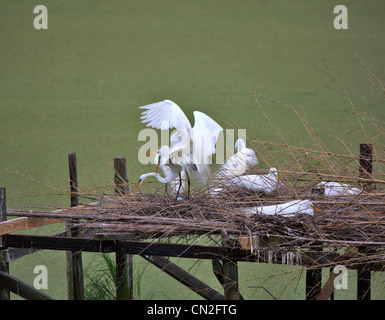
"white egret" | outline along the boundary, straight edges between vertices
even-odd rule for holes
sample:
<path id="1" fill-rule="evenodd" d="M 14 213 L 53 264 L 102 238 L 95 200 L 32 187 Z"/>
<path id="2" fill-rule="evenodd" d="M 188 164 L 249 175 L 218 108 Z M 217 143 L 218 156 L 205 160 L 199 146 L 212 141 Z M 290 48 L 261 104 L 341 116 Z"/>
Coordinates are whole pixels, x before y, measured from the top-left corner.
<path id="1" fill-rule="evenodd" d="M 232 177 L 241 175 L 245 173 L 249 169 L 253 167 L 258 164 L 258 160 L 253 149 L 247 148 L 245 143 L 243 139 L 238 139 L 235 144 L 235 150 L 238 152 L 226 159 L 225 163 L 221 165 L 221 166 L 217 172 L 217 175 L 221 177 Z"/>
<path id="2" fill-rule="evenodd" d="M 179 185 L 177 193 L 177 198 L 178 198 L 182 185 L 182 180 L 181 171 L 183 170 L 182 166 L 174 163 L 170 160 L 180 151 L 180 148 L 173 148 L 171 149 L 167 146 L 162 146 L 158 153 L 158 161 L 156 169 L 157 171 L 141 175 L 137 184 L 135 192 L 138 190 L 142 182 L 149 177 L 153 176 L 160 182 L 165 184 L 169 184 L 173 182 L 179 176 Z M 164 173 L 165 173 L 165 177 L 162 177 L 158 172 L 159 168 L 162 164 L 163 169 L 167 168 Z"/>
<path id="3" fill-rule="evenodd" d="M 195 123 L 193 127 L 184 113 L 177 104 L 170 100 L 162 101 L 139 107 L 146 110 L 142 113 L 141 120 L 149 127 L 162 130 L 166 130 L 174 128 L 178 131 L 175 133 L 179 138 L 176 143 L 181 149 L 182 154 L 181 159 L 175 161 L 180 164 L 183 162 L 188 170 L 192 168 L 198 172 L 198 176 L 201 180 L 206 181 L 210 175 L 209 162 L 209 157 L 216 153 L 215 147 L 218 137 L 223 128 L 216 122 L 204 113 L 197 111 L 193 111 Z"/>
<path id="4" fill-rule="evenodd" d="M 314 215 L 312 204 L 311 200 L 293 200 L 295 201 L 290 201 L 282 204 L 265 206 L 261 206 L 246 208 L 242 208 L 239 210 L 247 215 L 261 214 L 268 215 L 276 215 L 293 216 L 297 214 L 303 214 Z"/>
<path id="5" fill-rule="evenodd" d="M 185 187 L 186 172 L 183 168 L 180 172 L 182 181 L 177 176 L 174 180 L 170 181 L 172 182 L 166 183 L 165 191 L 167 192 L 167 186 L 169 185 L 171 189 L 171 193 L 173 194 L 178 192 L 183 194 Z M 159 169 L 161 169 L 163 173 L 164 177 L 166 177 L 170 175 L 172 170 L 169 165 L 165 163 L 161 163 L 159 160 L 159 154 L 157 153 L 154 159 L 154 163 L 158 166 L 159 163 Z M 180 190 L 179 188 L 180 185 Z"/>
<path id="6" fill-rule="evenodd" d="M 321 181 L 317 186 L 317 188 L 324 188 L 325 192 L 325 195 L 329 196 L 348 195 L 357 195 L 361 193 L 362 193 L 362 189 L 358 188 L 351 187 L 350 185 L 336 182 L 329 182 Z"/>
<path id="7" fill-rule="evenodd" d="M 279 188 L 280 184 L 278 177 L 278 172 L 276 168 L 270 168 L 267 175 L 246 175 L 236 176 L 230 179 L 224 181 L 226 185 L 234 185 L 238 187 L 242 187 L 251 190 L 258 191 L 262 191 L 266 193 L 270 193 L 274 191 Z"/>

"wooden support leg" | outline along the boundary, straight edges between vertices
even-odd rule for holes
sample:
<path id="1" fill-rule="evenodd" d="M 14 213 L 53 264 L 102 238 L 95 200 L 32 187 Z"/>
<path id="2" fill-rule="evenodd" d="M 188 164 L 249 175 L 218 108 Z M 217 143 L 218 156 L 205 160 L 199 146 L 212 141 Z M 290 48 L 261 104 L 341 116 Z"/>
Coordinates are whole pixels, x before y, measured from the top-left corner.
<path id="1" fill-rule="evenodd" d="M 306 299 L 309 300 L 313 300 L 319 295 L 321 291 L 322 277 L 322 269 L 312 269 L 314 268 L 306 270 Z"/>
<path id="2" fill-rule="evenodd" d="M 133 300 L 133 256 L 128 254 L 124 254 L 116 251 L 116 300 Z M 114 175 L 115 191 L 116 195 L 123 195 L 128 192 L 128 184 L 127 171 L 126 158 L 122 157 L 115 157 L 114 160 Z"/>
<path id="3" fill-rule="evenodd" d="M 119 253 L 117 251 L 116 256 L 116 300 L 133 300 L 133 281 L 132 264 L 132 260 L 133 256 L 131 255 Z"/>
<path id="4" fill-rule="evenodd" d="M 238 276 L 238 267 L 237 262 L 227 259 L 223 259 L 222 262 L 215 260 L 212 261 L 213 270 L 216 277 L 223 287 L 224 291 L 224 300 L 243 300 L 243 298 L 239 291 Z M 233 245 L 233 244 L 229 236 L 225 230 L 223 230 L 222 235 L 222 245 L 226 246 Z"/>
<path id="5" fill-rule="evenodd" d="M 309 300 L 313 300 L 319 295 L 321 291 L 322 281 L 322 268 L 308 268 L 306 271 L 306 299 Z M 322 247 L 321 247 L 313 249 L 313 250 L 318 251 L 322 251 Z M 315 244 L 318 245 L 322 245 L 319 243 Z"/>
<path id="6" fill-rule="evenodd" d="M 67 251 L 67 274 L 68 296 L 68 300 L 84 300 L 84 289 L 83 276 L 82 259 L 82 255 L 80 251 Z M 78 193 L 77 170 L 76 153 L 72 153 L 68 155 L 69 165 L 70 195 L 71 207 L 74 207 L 78 205 Z M 66 233 L 67 237 L 76 237 L 77 233 L 76 227 L 70 227 L 68 224 Z"/>
<path id="7" fill-rule="evenodd" d="M 369 144 L 361 143 L 360 146 L 359 171 L 359 177 L 366 179 L 372 179 L 372 175 L 373 167 L 372 163 L 373 159 L 373 145 Z M 371 282 L 371 271 L 363 269 L 364 270 L 358 270 L 357 275 L 357 300 L 370 300 L 371 296 L 370 290 Z M 373 183 L 367 182 L 363 182 L 363 189 L 367 192 L 372 191 L 374 187 Z M 361 247 L 357 249 L 364 253 L 369 248 Z"/>
<path id="8" fill-rule="evenodd" d="M 235 261 L 228 260 L 224 260 L 222 261 L 223 265 L 223 282 L 224 294 L 225 300 L 240 300 L 241 296 L 239 291 L 238 278 L 238 269 L 237 262 Z"/>
<path id="9" fill-rule="evenodd" d="M 357 300 L 370 300 L 371 298 L 371 271 L 364 268 L 362 269 L 357 270 Z M 358 247 L 358 252 L 360 252 L 364 255 L 365 255 L 371 252 L 370 248 L 366 247 Z"/>
<path id="10" fill-rule="evenodd" d="M 6 204 L 6 189 L 4 188 L 0 188 L 0 222 L 2 221 L 6 221 L 7 219 Z M 2 247 L 3 240 L 3 236 L 0 236 L 0 271 L 1 271 L 7 274 L 9 273 L 9 263 L 4 261 L 3 256 L 5 252 Z M 0 286 L 0 300 L 9 300 L 10 298 L 10 292 L 7 288 Z"/>

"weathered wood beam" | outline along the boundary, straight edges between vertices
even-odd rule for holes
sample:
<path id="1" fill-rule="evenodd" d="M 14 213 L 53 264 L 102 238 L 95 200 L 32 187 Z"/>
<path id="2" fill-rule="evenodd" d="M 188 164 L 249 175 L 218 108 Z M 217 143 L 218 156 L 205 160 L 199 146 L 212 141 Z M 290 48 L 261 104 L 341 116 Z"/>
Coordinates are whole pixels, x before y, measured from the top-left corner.
<path id="1" fill-rule="evenodd" d="M 144 259 L 148 261 L 190 289 L 199 295 L 208 300 L 223 300 L 226 298 L 224 296 L 206 284 L 175 264 L 170 262 L 166 258 L 162 257 L 151 256 L 141 255 Z"/>
<path id="2" fill-rule="evenodd" d="M 66 252 L 67 264 L 67 275 L 68 297 L 69 300 L 84 300 L 84 288 L 83 277 L 82 256 L 81 251 L 76 250 L 72 250 Z M 78 198 L 78 190 L 77 167 L 76 153 L 72 153 L 68 155 L 69 169 L 70 195 L 70 201 L 71 207 L 75 207 L 79 205 Z M 77 227 L 75 226 L 71 227 L 67 225 L 66 232 L 68 237 L 77 237 Z"/>
<path id="3" fill-rule="evenodd" d="M 1 189 L 0 187 L 0 222 L 3 222 L 7 220 L 6 198 L 6 190 L 3 186 Z M 5 251 L 6 250 L 2 249 L 7 247 L 4 245 L 4 236 L 0 236 L 0 271 L 5 273 L 8 274 L 9 272 L 9 263 L 4 259 L 4 255 Z M 10 292 L 8 288 L 0 285 L 0 300 L 9 300 L 10 298 Z"/>
<path id="4" fill-rule="evenodd" d="M 225 300 L 244 300 L 239 290 L 238 275 L 238 265 L 236 260 L 228 259 L 222 259 L 222 284 L 224 291 L 224 296 Z M 237 240 L 230 237 L 225 230 L 222 230 L 222 245 L 224 246 L 233 247 Z"/>
<path id="5" fill-rule="evenodd" d="M 101 241 L 87 238 L 72 238 L 56 236 L 39 236 L 8 234 L 3 236 L 4 240 L 3 244 L 7 247 L 43 249 L 54 250 L 65 250 L 93 252 L 119 252 L 131 254 L 188 258 L 218 260 L 227 259 L 237 261 L 280 264 L 284 262 L 288 264 L 287 254 L 291 252 L 283 251 L 269 250 L 260 250 L 254 255 L 250 251 L 239 248 L 232 248 L 217 246 L 209 246 L 182 244 L 151 242 L 140 241 L 110 240 Z M 312 267 L 316 266 L 329 267 L 345 263 L 349 261 L 348 269 L 359 269 L 364 267 L 373 271 L 382 271 L 385 267 L 385 261 L 384 256 L 379 254 L 373 255 L 372 259 L 353 254 L 349 255 L 342 255 L 336 252 L 315 252 L 306 251 L 302 252 L 292 252 L 292 256 L 299 256 L 292 260 L 291 264 Z"/>
<path id="6" fill-rule="evenodd" d="M 10 220 L 0 222 L 0 235 L 2 235 L 14 232 L 28 229 L 38 227 L 44 226 L 50 224 L 58 223 L 63 221 L 59 219 L 53 218 L 48 218 L 26 217 L 20 217 L 22 218 L 17 218 Z"/>
<path id="7" fill-rule="evenodd" d="M 134 296 L 133 291 L 133 257 L 124 253 L 116 252 L 115 258 L 116 266 L 116 300 L 133 300 Z M 126 158 L 122 157 L 115 157 L 114 160 L 114 176 L 115 194 L 122 195 L 128 192 L 128 184 L 127 171 Z"/>
<path id="8" fill-rule="evenodd" d="M 360 146 L 359 171 L 359 177 L 370 180 L 372 179 L 373 163 L 372 165 L 373 157 L 373 145 L 371 144 L 361 143 Z M 367 269 L 359 269 L 357 273 L 357 300 L 371 300 L 371 271 Z M 363 184 L 363 189 L 367 192 L 371 192 L 374 188 L 374 184 L 367 182 Z M 369 249 L 364 246 L 358 247 L 358 251 L 364 253 Z"/>
<path id="9" fill-rule="evenodd" d="M 0 287 L 6 288 L 15 294 L 16 294 L 25 299 L 30 300 L 56 300 L 48 295 L 42 292 L 14 277 L 5 272 L 0 271 Z"/>
<path id="10" fill-rule="evenodd" d="M 308 268 L 306 271 L 306 299 L 309 300 L 313 300 L 319 295 L 321 291 L 322 279 L 322 268 L 317 268 L 311 267 L 313 268 Z M 316 247 L 318 245 L 319 247 L 315 250 L 322 252 L 322 243 L 315 243 Z"/>

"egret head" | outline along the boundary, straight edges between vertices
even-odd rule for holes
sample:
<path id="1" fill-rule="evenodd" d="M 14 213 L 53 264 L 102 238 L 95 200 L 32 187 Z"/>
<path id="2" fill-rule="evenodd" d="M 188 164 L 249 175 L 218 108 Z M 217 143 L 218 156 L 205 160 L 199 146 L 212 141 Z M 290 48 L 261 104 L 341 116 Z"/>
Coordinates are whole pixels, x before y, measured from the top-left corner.
<path id="1" fill-rule="evenodd" d="M 246 145 L 243 139 L 238 139 L 235 143 L 235 151 L 237 151 L 237 152 L 246 148 Z"/>
<path id="2" fill-rule="evenodd" d="M 134 193 L 136 193 L 140 186 L 143 180 L 141 176 L 139 179 L 139 180 L 136 185 Z"/>
<path id="3" fill-rule="evenodd" d="M 270 168 L 268 173 L 274 175 L 275 178 L 278 183 L 279 181 L 278 172 L 276 168 L 272 167 L 273 168 Z"/>
<path id="4" fill-rule="evenodd" d="M 163 164 L 167 164 L 169 161 L 170 154 L 170 150 L 169 146 L 165 145 L 158 150 L 157 157 L 157 163 L 156 174 L 157 174 L 161 163 Z"/>

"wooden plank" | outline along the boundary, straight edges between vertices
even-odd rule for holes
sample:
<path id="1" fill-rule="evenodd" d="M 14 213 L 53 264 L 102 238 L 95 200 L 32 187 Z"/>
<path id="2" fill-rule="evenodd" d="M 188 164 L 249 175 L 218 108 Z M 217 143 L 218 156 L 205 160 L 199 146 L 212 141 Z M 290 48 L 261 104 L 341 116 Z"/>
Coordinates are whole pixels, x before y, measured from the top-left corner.
<path id="1" fill-rule="evenodd" d="M 63 250 L 95 252 L 104 252 L 108 253 L 115 252 L 120 252 L 130 254 L 139 254 L 159 256 L 181 257 L 203 259 L 221 259 L 227 256 L 228 253 L 233 253 L 235 252 L 224 247 L 206 246 L 154 242 L 134 241 L 124 241 L 108 240 L 102 241 L 86 238 L 72 238 L 56 236 L 40 236 L 28 235 L 8 234 L 4 236 L 4 245 L 8 247 L 23 248 L 45 249 L 52 250 Z"/>
<path id="2" fill-rule="evenodd" d="M 0 187 L 0 222 L 3 222 L 7 220 L 6 198 L 6 190 L 3 186 L 1 189 Z M 4 244 L 4 236 L 0 236 L 0 271 L 5 273 L 8 274 L 9 272 L 9 263 L 6 261 L 4 261 L 4 253 L 5 253 L 3 248 L 7 248 Z M 7 287 L 3 286 L 0 285 L 0 300 L 9 300 L 10 298 L 10 291 Z"/>
<path id="3" fill-rule="evenodd" d="M 5 247 L 57 250 L 65 250 L 95 252 L 119 252 L 131 254 L 188 258 L 218 260 L 228 259 L 235 261 L 282 264 L 282 260 L 284 260 L 288 253 L 287 249 L 283 251 L 259 250 L 257 254 L 251 254 L 250 251 L 239 248 L 231 248 L 220 246 L 207 246 L 183 244 L 166 243 L 139 241 L 122 241 L 110 240 L 102 241 L 86 238 L 70 238 L 58 236 L 40 236 L 11 234 L 3 235 Z M 362 257 L 355 254 L 343 255 L 337 252 L 311 252 L 309 251 L 301 253 L 295 251 L 292 255 L 298 255 L 298 260 L 294 260 L 296 265 L 312 267 L 316 266 L 329 267 L 344 263 L 349 260 L 349 268 L 357 270 L 363 266 L 373 271 L 382 271 L 385 267 L 385 261 L 378 258 L 378 254 L 373 255 L 373 262 L 369 257 L 366 261 L 362 261 Z"/>
<path id="4" fill-rule="evenodd" d="M 0 286 L 8 289 L 15 294 L 16 294 L 25 299 L 30 300 L 56 300 L 48 295 L 42 292 L 14 277 L 5 272 L 0 271 Z"/>
<path id="5" fill-rule="evenodd" d="M 53 218 L 44 218 L 26 217 L 22 217 L 20 218 L 16 218 L 11 220 L 0 222 L 0 235 L 2 235 L 14 232 L 47 225 L 62 222 L 64 221 L 59 219 Z"/>
<path id="6" fill-rule="evenodd" d="M 226 298 L 224 296 L 203 282 L 181 268 L 164 257 L 148 256 L 142 255 L 143 258 L 151 263 L 193 291 L 204 298 L 208 300 L 223 300 Z"/>
<path id="7" fill-rule="evenodd" d="M 4 254 L 3 257 L 7 263 L 8 262 L 14 261 L 22 257 L 36 252 L 41 250 L 42 249 L 22 248 L 8 248 L 4 250 Z M 57 234 L 52 235 L 54 236 L 65 236 L 65 231 Z"/>

